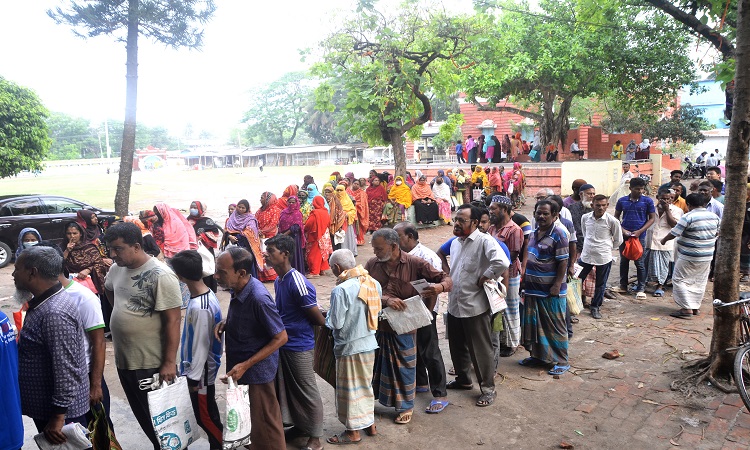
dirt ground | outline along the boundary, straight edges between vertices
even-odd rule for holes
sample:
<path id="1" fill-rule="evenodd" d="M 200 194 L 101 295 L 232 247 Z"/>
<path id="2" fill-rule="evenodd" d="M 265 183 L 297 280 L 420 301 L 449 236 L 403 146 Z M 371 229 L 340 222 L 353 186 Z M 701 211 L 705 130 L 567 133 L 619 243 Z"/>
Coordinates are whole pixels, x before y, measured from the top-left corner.
<path id="1" fill-rule="evenodd" d="M 736 394 L 727 396 L 711 388 L 703 387 L 689 397 L 670 388 L 685 362 L 705 356 L 710 341 L 712 318 L 709 283 L 701 314 L 692 320 L 680 320 L 667 315 L 676 308 L 669 290 L 664 298 L 649 297 L 646 301 L 636 301 L 632 295 L 605 301 L 602 309 L 603 319 L 596 321 L 586 311 L 581 314 L 570 344 L 571 371 L 556 380 L 541 370 L 522 367 L 517 362 L 528 354 L 521 349 L 512 357 L 502 359 L 497 380 L 498 397 L 494 404 L 485 408 L 474 406 L 479 390 L 449 392 L 450 406 L 441 414 L 429 415 L 422 412 L 431 400 L 430 393 L 417 395 L 413 420 L 407 425 L 394 425 L 395 410 L 376 405 L 376 421 L 380 435 L 364 438 L 359 448 L 467 449 L 480 447 L 495 449 L 553 449 L 566 442 L 580 449 L 603 449 L 627 447 L 635 449 L 666 449 L 679 445 L 688 448 L 747 448 L 750 444 L 750 418 Z M 111 346 L 108 342 L 105 376 L 109 384 L 113 401 L 112 412 L 118 436 L 125 449 L 149 448 L 130 412 L 117 379 Z M 336 418 L 333 389 L 318 378 L 325 409 L 325 437 L 344 429 Z M 6 312 L 13 310 L 11 266 L 0 270 L 0 309 Z M 452 235 L 451 226 L 420 231 L 421 242 L 434 250 Z M 335 278 L 323 277 L 312 281 L 318 291 L 318 303 L 326 309 Z M 452 367 L 443 325 L 439 318 L 440 344 L 447 369 Z M 358 262 L 363 263 L 373 255 L 368 244 L 359 250 Z M 602 359 L 602 354 L 616 348 L 623 356 L 615 360 Z M 219 298 L 225 312 L 229 301 L 228 292 L 220 291 Z M 300 448 L 305 440 L 288 441 L 288 449 Z M 216 389 L 222 411 L 225 386 Z M 207 440 L 201 439 L 192 449 L 208 449 Z M 618 270 L 613 266 L 609 284 L 617 280 Z M 27 438 L 33 435 L 32 424 L 27 419 Z M 34 447 L 33 441 L 28 440 L 25 449 Z M 443 312 L 448 298 L 441 298 Z M 520 212 L 531 214 L 528 206 Z"/>

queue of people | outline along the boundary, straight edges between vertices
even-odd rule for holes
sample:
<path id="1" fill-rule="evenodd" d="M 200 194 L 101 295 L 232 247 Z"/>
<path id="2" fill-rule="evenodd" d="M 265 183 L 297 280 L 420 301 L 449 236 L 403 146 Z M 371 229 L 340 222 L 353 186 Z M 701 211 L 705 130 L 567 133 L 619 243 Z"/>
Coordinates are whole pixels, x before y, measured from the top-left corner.
<path id="1" fill-rule="evenodd" d="M 285 449 L 285 426 L 307 438 L 304 449 L 355 443 L 376 434 L 374 401 L 395 409 L 394 424 L 405 425 L 413 420 L 419 391 L 433 395 L 423 412 L 437 415 L 451 405 L 448 390 L 472 390 L 479 385 L 476 407 L 489 407 L 497 398 L 495 378 L 500 361 L 523 348 L 530 353 L 518 363 L 559 376 L 570 370 L 569 347 L 573 322 L 566 298 L 570 279 L 583 279 L 584 303 L 594 319 L 600 319 L 614 250 L 620 255 L 619 291 L 644 299 L 647 282 L 654 282 L 653 296 L 663 296 L 670 279 L 679 319 L 689 319 L 700 312 L 721 218 L 720 186 L 707 179 L 685 198 L 687 214 L 677 205 L 679 177 L 659 189 L 656 203 L 644 193 L 644 179 L 628 178 L 629 194 L 617 199 L 614 216 L 607 212 L 611 201 L 584 180 L 574 181 L 574 195 L 564 200 L 545 189 L 538 194 L 532 222 L 517 212 L 512 194 L 525 183 L 520 164 L 509 177 L 477 167 L 470 177 L 460 173 L 440 173 L 430 183 L 420 172 L 410 190 L 405 179 L 372 172 L 369 181 L 334 173 L 321 192 L 310 176 L 301 187 L 290 185 L 279 199 L 267 191 L 260 196 L 261 208 L 253 214 L 247 199 L 230 206 L 230 215 L 223 228 L 205 215 L 205 204 L 192 201 L 187 218 L 164 202 L 102 230 L 93 214 L 81 213 L 78 221 L 67 225 L 63 249 L 45 241 L 35 229 L 21 231 L 14 275 L 16 302 L 26 310 L 26 320 L 11 328 L 0 314 L 2 354 L 2 365 L 17 365 L 7 397 L 19 399 L 8 418 L 13 439 L 18 439 L 21 413 L 31 418 L 50 443 L 64 443 L 63 424 L 88 422 L 90 408 L 109 408 L 109 392 L 103 376 L 105 329 L 110 330 L 119 381 L 138 423 L 155 449 L 161 448 L 148 411 L 149 379 L 169 381 L 186 376 L 197 421 L 207 435 L 211 449 L 222 448 L 222 415 L 217 405 L 215 383 L 230 378 L 249 389 L 253 448 Z M 319 327 L 331 331 L 336 414 L 345 431 L 323 437 L 323 404 L 316 380 Z M 433 318 L 423 327 L 400 334 L 379 314 L 384 307 L 401 312 L 416 295 Z M 420 219 L 435 213 L 453 226 L 453 236 L 436 253 L 419 242 Z M 447 293 L 446 327 L 453 369 L 447 370 L 438 345 L 437 321 L 440 294 Z M 479 197 L 458 207 L 454 215 L 439 202 L 456 191 L 460 184 L 482 187 Z M 336 278 L 328 312 L 321 309 L 312 279 L 329 273 Z M 231 291 L 228 315 L 224 317 L 215 294 L 217 285 Z M 368 231 L 374 256 L 362 264 L 355 259 Z M 502 294 L 506 307 L 496 310 L 493 284 Z M 628 284 L 630 260 L 636 265 L 636 283 Z M 222 357 L 226 359 L 226 376 L 218 375 Z M 274 282 L 273 297 L 262 283 Z M 408 212 L 415 201 L 423 205 Z"/>

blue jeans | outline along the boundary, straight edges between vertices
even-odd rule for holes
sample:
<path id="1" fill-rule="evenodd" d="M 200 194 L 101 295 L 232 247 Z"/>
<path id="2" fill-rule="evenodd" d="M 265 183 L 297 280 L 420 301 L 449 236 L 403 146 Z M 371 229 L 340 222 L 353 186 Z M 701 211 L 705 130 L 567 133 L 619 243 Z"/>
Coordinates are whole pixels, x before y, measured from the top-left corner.
<path id="1" fill-rule="evenodd" d="M 607 281 L 610 273 L 611 266 L 611 262 L 603 265 L 595 265 L 588 264 L 579 260 L 578 262 L 583 268 L 578 277 L 579 279 L 584 280 L 589 274 L 593 267 L 596 267 L 596 273 L 595 290 L 594 295 L 591 301 L 591 308 L 598 308 L 602 305 Z"/>
<path id="2" fill-rule="evenodd" d="M 628 276 L 630 260 L 626 259 L 622 254 L 625 244 L 624 242 L 619 248 L 621 257 L 619 265 L 620 275 L 620 287 L 627 289 L 628 285 Z M 645 286 L 646 280 L 646 273 L 644 260 L 645 252 L 639 259 L 634 261 L 637 273 L 636 291 L 642 291 Z M 642 233 L 638 238 L 643 248 L 645 248 L 645 237 L 646 233 Z"/>

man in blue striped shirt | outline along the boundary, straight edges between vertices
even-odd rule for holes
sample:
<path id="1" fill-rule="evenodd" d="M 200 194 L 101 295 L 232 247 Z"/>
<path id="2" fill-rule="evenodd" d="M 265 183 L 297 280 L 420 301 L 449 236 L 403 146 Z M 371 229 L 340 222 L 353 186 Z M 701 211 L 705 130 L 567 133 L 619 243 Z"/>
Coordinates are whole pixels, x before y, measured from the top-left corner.
<path id="1" fill-rule="evenodd" d="M 207 435 L 211 450 L 222 449 L 223 429 L 221 419 L 215 397 L 215 381 L 220 366 L 223 343 L 213 333 L 214 327 L 222 321 L 222 315 L 218 299 L 203 281 L 202 258 L 196 250 L 186 250 L 176 254 L 170 261 L 170 265 L 180 281 L 186 284 L 190 292 L 190 297 L 185 314 L 180 351 L 180 374 L 187 377 L 191 399 L 196 419 Z"/>
<path id="2" fill-rule="evenodd" d="M 524 366 L 536 366 L 555 365 L 547 372 L 552 375 L 560 375 L 569 369 L 568 356 L 568 337 L 565 314 L 567 309 L 565 276 L 567 272 L 569 253 L 568 233 L 555 223 L 558 218 L 558 203 L 547 199 L 537 202 L 535 209 L 535 220 L 537 227 L 530 237 L 528 258 L 523 285 L 525 292 L 522 344 L 532 355 L 518 363 Z"/>
<path id="3" fill-rule="evenodd" d="M 663 245 L 669 240 L 677 238 L 678 245 L 676 249 L 679 255 L 676 259 L 673 276 L 673 299 L 682 309 L 669 315 L 683 319 L 691 319 L 693 315 L 698 315 L 708 279 L 711 261 L 713 260 L 714 248 L 719 229 L 720 219 L 716 215 L 705 208 L 707 198 L 700 194 L 689 194 L 685 200 L 690 211 L 681 217 L 676 226 L 660 241 Z"/>

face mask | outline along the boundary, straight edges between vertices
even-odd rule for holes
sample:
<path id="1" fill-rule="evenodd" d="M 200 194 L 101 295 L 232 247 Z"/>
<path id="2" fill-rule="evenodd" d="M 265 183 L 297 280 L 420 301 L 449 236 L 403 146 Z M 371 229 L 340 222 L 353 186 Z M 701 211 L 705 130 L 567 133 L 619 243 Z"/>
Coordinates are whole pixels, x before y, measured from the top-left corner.
<path id="1" fill-rule="evenodd" d="M 190 211 L 190 215 L 193 216 L 198 216 L 199 214 L 199 210 L 196 208 L 191 208 Z"/>
<path id="2" fill-rule="evenodd" d="M 24 248 L 29 248 L 34 246 L 38 244 L 38 242 L 36 241 L 32 241 L 30 242 L 24 242 L 23 245 Z"/>
<path id="3" fill-rule="evenodd" d="M 399 185 L 403 184 L 402 183 L 401 181 L 398 181 L 394 184 Z"/>

